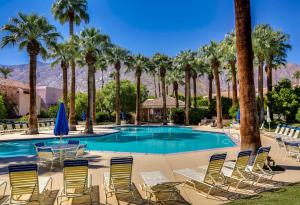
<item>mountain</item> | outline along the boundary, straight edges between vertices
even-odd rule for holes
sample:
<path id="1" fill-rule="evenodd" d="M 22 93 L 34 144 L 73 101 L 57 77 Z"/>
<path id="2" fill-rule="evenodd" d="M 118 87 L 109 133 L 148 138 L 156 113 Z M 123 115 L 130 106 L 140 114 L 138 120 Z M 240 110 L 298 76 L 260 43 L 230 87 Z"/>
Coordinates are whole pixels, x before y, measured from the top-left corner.
<path id="1" fill-rule="evenodd" d="M 48 86 L 52 87 L 61 88 L 62 80 L 62 73 L 60 67 L 56 67 L 52 68 L 49 64 L 41 62 L 37 62 L 37 85 L 44 86 Z M 293 73 L 298 70 L 300 70 L 300 65 L 288 63 L 286 67 L 273 71 L 273 84 L 276 84 L 280 79 L 285 78 L 291 79 L 295 85 L 297 82 L 293 77 Z M 24 83 L 28 83 L 28 70 L 29 66 L 26 64 L 17 65 L 7 66 L 13 69 L 13 71 L 8 78 L 20 81 Z M 76 90 L 84 92 L 87 88 L 87 81 L 86 83 L 87 75 L 87 68 L 76 68 Z M 198 79 L 197 86 L 197 90 L 198 94 L 203 95 L 207 95 L 208 87 L 208 79 L 204 76 Z M 151 96 L 154 94 L 154 88 L 153 77 L 147 74 L 142 74 L 142 83 L 147 86 L 147 87 Z M 124 68 L 121 73 L 121 78 L 131 80 L 129 81 L 135 82 L 134 72 L 125 72 Z M 226 71 L 221 73 L 220 78 L 222 91 L 226 91 L 228 87 L 226 81 Z M 112 80 L 110 74 L 115 71 L 111 66 L 104 73 L 104 82 L 106 83 Z M 101 88 L 101 72 L 98 71 L 96 74 L 96 84 L 97 88 Z M 257 70 L 255 70 L 255 82 L 257 86 Z M 184 85 L 179 87 L 182 93 L 184 90 Z M 69 85 L 70 83 L 70 71 L 69 73 Z M 171 86 L 169 86 L 169 92 L 171 92 Z M 263 81 L 266 87 L 266 80 Z M 157 77 L 156 83 L 158 79 Z"/>

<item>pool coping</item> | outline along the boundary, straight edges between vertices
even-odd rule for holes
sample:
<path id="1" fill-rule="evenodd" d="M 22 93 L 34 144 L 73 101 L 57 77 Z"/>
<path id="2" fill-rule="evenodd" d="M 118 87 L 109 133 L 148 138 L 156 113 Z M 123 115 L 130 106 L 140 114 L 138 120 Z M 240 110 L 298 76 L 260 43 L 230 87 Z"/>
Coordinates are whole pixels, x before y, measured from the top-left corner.
<path id="1" fill-rule="evenodd" d="M 228 147 L 221 147 L 205 149 L 197 150 L 187 151 L 172 153 L 156 153 L 134 152 L 126 152 L 103 150 L 92 150 L 92 152 L 100 152 L 118 154 L 139 155 L 163 155 L 161 156 L 169 155 L 184 154 L 200 152 L 209 151 L 213 150 L 228 149 L 238 147 L 239 143 L 236 139 L 235 139 L 228 133 L 216 130 L 208 130 L 194 129 L 196 128 L 192 126 L 176 125 L 119 125 L 114 125 L 103 128 L 104 129 L 108 129 L 113 131 L 110 133 L 102 133 L 88 134 L 80 133 L 72 135 L 63 136 L 64 139 L 76 138 L 85 137 L 100 137 L 109 135 L 114 134 L 119 132 L 121 131 L 114 128 L 123 127 L 158 127 L 160 126 L 173 127 L 190 128 L 195 131 L 210 133 L 217 133 L 226 135 L 233 143 L 233 145 Z M 17 139 L 13 139 L 1 140 L 0 138 L 0 143 L 4 142 L 19 141 L 39 140 L 60 139 L 60 137 L 58 136 L 51 136 L 49 137 L 31 138 Z M 29 156 L 36 156 L 34 155 L 23 155 L 19 156 L 14 156 L 16 157 Z"/>

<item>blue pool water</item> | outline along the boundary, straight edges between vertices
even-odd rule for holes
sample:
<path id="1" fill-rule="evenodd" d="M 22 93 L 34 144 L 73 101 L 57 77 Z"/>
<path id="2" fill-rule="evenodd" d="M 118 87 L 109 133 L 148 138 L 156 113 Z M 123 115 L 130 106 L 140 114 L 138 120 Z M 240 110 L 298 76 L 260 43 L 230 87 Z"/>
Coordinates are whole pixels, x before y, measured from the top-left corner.
<path id="1" fill-rule="evenodd" d="M 220 133 L 204 132 L 193 130 L 190 128 L 182 127 L 160 126 L 130 126 L 126 127 L 119 127 L 120 132 L 103 136 L 83 137 L 77 138 L 81 144 L 86 143 L 89 151 L 105 151 L 126 152 L 141 153 L 164 154 L 202 150 L 235 146 L 235 144 L 227 135 Z M 35 153 L 34 143 L 42 141 L 48 145 L 60 143 L 58 139 L 44 139 L 42 140 L 28 140 L 4 142 L 0 142 L 0 157 L 8 157 L 19 156 L 34 155 Z M 64 138 L 64 141 L 66 141 L 74 138 Z"/>

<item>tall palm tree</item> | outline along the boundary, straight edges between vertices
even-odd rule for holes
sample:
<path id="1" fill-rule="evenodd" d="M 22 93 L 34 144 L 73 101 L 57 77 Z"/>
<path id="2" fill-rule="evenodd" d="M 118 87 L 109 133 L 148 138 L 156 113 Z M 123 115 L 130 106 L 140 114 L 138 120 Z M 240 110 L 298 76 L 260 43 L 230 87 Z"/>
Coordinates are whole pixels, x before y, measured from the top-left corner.
<path id="1" fill-rule="evenodd" d="M 230 75 L 232 79 L 231 78 L 232 84 L 232 100 L 234 105 L 237 104 L 237 83 L 236 64 L 236 47 L 235 32 L 233 31 L 225 35 L 224 41 L 221 41 L 220 47 L 222 54 L 222 61 L 230 67 L 231 75 Z"/>
<path id="2" fill-rule="evenodd" d="M 96 65 L 96 69 L 100 70 L 101 72 L 101 88 L 105 87 L 104 86 L 104 71 L 108 70 L 107 69 L 107 63 L 105 59 L 105 57 L 101 56 L 100 55 L 97 59 Z"/>
<path id="3" fill-rule="evenodd" d="M 189 125 L 190 106 L 191 102 L 190 89 L 190 81 L 192 68 L 194 67 L 195 63 L 195 59 L 196 53 L 190 50 L 186 50 L 188 51 L 183 51 L 178 54 L 175 58 L 175 62 L 177 65 L 179 67 L 185 71 L 185 125 Z"/>
<path id="4" fill-rule="evenodd" d="M 197 81 L 198 77 L 204 75 L 205 72 L 206 74 L 207 66 L 201 57 L 197 56 L 195 59 L 191 72 L 191 76 L 193 80 L 193 85 L 194 103 L 194 108 L 197 108 Z"/>
<path id="5" fill-rule="evenodd" d="M 272 30 L 270 34 L 267 42 L 264 42 L 269 45 L 270 45 L 269 49 L 266 50 L 265 56 L 266 64 L 267 84 L 267 94 L 268 94 L 272 91 L 273 81 L 273 76 L 272 71 L 277 68 L 279 68 L 286 65 L 287 50 L 291 49 L 291 45 L 288 43 L 289 39 L 289 35 L 286 34 L 281 31 L 274 31 Z M 268 102 L 267 102 L 270 112 L 270 118 L 273 120 L 272 104 L 268 98 Z"/>
<path id="6" fill-rule="evenodd" d="M 106 50 L 106 54 L 105 54 L 107 62 L 109 65 L 113 65 L 115 70 L 116 91 L 116 124 L 119 125 L 121 124 L 120 113 L 121 115 L 121 107 L 120 88 L 120 71 L 123 65 L 127 66 L 129 63 L 131 59 L 129 57 L 129 51 L 117 46 L 112 46 Z"/>
<path id="7" fill-rule="evenodd" d="M 13 71 L 12 69 L 4 66 L 0 66 L 0 72 L 3 76 L 6 80 L 7 79 L 9 74 Z"/>
<path id="8" fill-rule="evenodd" d="M 150 67 L 149 73 L 151 74 L 149 75 L 153 77 L 154 91 L 154 95 L 156 99 L 158 97 L 157 92 L 156 78 L 157 72 L 155 66 L 151 66 L 153 67 Z"/>
<path id="9" fill-rule="evenodd" d="M 166 82 L 165 79 L 167 70 L 169 70 L 172 64 L 172 62 L 170 58 L 163 54 L 157 53 L 153 56 L 152 61 L 153 62 L 155 67 L 159 70 L 159 74 L 161 82 L 161 92 L 163 100 L 163 113 L 162 111 L 163 124 L 166 125 L 167 123 L 166 97 L 166 85 L 165 87 Z"/>
<path id="10" fill-rule="evenodd" d="M 51 63 L 51 67 L 56 67 L 54 66 L 60 65 L 62 72 L 63 86 L 62 84 L 63 96 L 63 102 L 66 108 L 67 108 L 68 102 L 68 74 L 69 62 L 72 58 L 72 53 L 71 55 L 69 44 L 67 43 L 61 43 L 55 46 L 54 46 L 50 55 L 50 57 L 54 59 L 55 60 Z"/>
<path id="11" fill-rule="evenodd" d="M 179 97 L 178 93 L 179 89 L 179 85 L 183 85 L 184 83 L 183 78 L 184 80 L 184 74 L 183 70 L 179 67 L 175 67 L 177 66 L 175 62 L 173 61 L 172 69 L 167 73 L 166 77 L 166 81 L 170 84 L 171 84 L 173 88 L 172 95 L 175 96 L 176 106 L 176 108 L 179 108 Z"/>
<path id="12" fill-rule="evenodd" d="M 241 144 L 241 150 L 252 149 L 255 153 L 261 145 L 257 116 L 255 93 L 254 77 L 252 52 L 251 31 L 251 19 L 250 4 L 250 0 L 235 0 L 235 15 L 236 35 L 237 57 L 238 73 L 239 73 L 238 77 L 240 85 L 239 91 L 240 93 L 240 122 Z"/>
<path id="13" fill-rule="evenodd" d="M 133 55 L 131 64 L 128 68 L 128 71 L 133 71 L 135 72 L 136 82 L 136 116 L 135 123 L 136 125 L 140 125 L 141 123 L 141 77 L 143 72 L 147 72 L 151 66 L 150 61 L 148 58 L 140 54 L 134 56 Z"/>
<path id="14" fill-rule="evenodd" d="M 217 127 L 219 128 L 223 128 L 222 111 L 221 95 L 220 84 L 219 73 L 220 61 L 222 57 L 222 52 L 220 48 L 220 44 L 214 41 L 211 41 L 210 44 L 206 45 L 201 48 L 200 52 L 206 60 L 210 66 L 214 76 L 216 88 L 216 101 L 217 121 Z"/>
<path id="15" fill-rule="evenodd" d="M 100 33 L 100 31 L 94 28 L 86 28 L 82 31 L 81 31 L 78 37 L 78 41 L 80 48 L 81 53 L 86 65 L 87 65 L 88 69 L 88 97 L 87 114 L 87 118 L 85 126 L 85 133 L 93 133 L 93 116 L 95 92 L 94 84 L 95 78 L 95 67 L 97 60 L 98 54 L 100 50 L 99 42 L 103 41 L 102 36 Z"/>
<path id="16" fill-rule="evenodd" d="M 86 24 L 89 20 L 89 16 L 87 12 L 87 0 L 55 0 L 55 1 L 52 6 L 51 10 L 53 14 L 55 19 L 59 20 L 60 24 L 65 24 L 67 21 L 69 24 L 69 32 L 71 38 L 74 34 L 74 24 L 79 25 L 83 20 Z M 76 65 L 75 62 L 75 58 L 73 58 L 70 63 L 71 65 L 71 84 L 70 101 L 69 124 L 70 130 L 76 131 L 75 105 L 76 82 L 76 73 L 75 69 Z"/>
<path id="17" fill-rule="evenodd" d="M 271 32 L 271 27 L 268 25 L 257 25 L 254 29 L 253 33 L 252 34 L 252 39 L 253 49 L 254 55 L 258 65 L 258 87 L 259 105 L 260 109 L 259 116 L 259 123 L 262 123 L 264 120 L 264 104 L 263 85 L 264 78 L 263 75 L 263 70 L 265 63 L 265 54 L 269 46 L 265 43 L 268 42 L 269 35 Z"/>
<path id="18" fill-rule="evenodd" d="M 12 45 L 19 44 L 19 50 L 26 49 L 30 59 L 29 68 L 30 102 L 29 129 L 27 134 L 37 134 L 38 132 L 37 116 L 36 97 L 36 76 L 37 60 L 37 56 L 40 55 L 44 58 L 48 57 L 47 56 L 47 49 L 55 44 L 58 37 L 60 37 L 59 33 L 57 33 L 55 27 L 48 22 L 46 18 L 33 14 L 27 15 L 22 13 L 18 13 L 17 17 L 11 18 L 8 24 L 4 25 L 1 30 L 6 34 L 3 38 L 2 36 L 1 45 L 2 48 L 8 45 Z"/>

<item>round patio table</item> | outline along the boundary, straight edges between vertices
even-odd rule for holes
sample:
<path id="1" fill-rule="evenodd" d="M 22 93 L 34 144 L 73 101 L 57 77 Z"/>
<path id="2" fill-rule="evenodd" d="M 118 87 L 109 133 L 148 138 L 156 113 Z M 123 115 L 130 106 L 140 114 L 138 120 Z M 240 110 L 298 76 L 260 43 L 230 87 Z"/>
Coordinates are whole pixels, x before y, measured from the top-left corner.
<path id="1" fill-rule="evenodd" d="M 51 149 L 55 152 L 59 152 L 60 154 L 59 153 L 60 157 L 60 162 L 62 166 L 63 158 L 63 153 L 67 152 L 71 150 L 75 150 L 76 149 L 78 145 L 72 144 L 59 144 L 55 145 L 47 146 L 52 148 Z"/>

